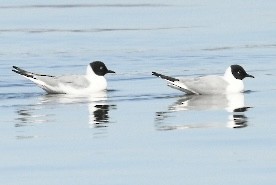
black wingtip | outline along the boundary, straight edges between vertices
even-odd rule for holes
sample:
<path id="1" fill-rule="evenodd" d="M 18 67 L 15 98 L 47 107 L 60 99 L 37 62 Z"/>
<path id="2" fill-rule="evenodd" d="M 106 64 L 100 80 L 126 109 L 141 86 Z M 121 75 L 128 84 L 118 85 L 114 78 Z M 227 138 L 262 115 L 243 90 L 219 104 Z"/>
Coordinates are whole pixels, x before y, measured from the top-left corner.
<path id="1" fill-rule="evenodd" d="M 20 73 L 20 71 L 21 71 L 19 67 L 15 66 L 12 66 L 13 69 L 11 70 L 16 73 Z"/>
<path id="2" fill-rule="evenodd" d="M 27 77 L 37 79 L 31 74 L 30 74 L 16 66 L 13 66 L 13 67 L 12 71 L 20 75 L 26 76 Z"/>
<path id="3" fill-rule="evenodd" d="M 36 76 L 52 77 L 56 77 L 51 75 L 38 74 L 26 71 L 16 66 L 11 66 L 13 67 L 12 71 L 18 74 L 28 77 L 35 79 L 37 79 Z"/>
<path id="4" fill-rule="evenodd" d="M 159 77 L 160 77 L 161 74 L 154 72 L 152 72 L 152 75 Z"/>
<path id="5" fill-rule="evenodd" d="M 12 69 L 12 71 L 19 74 L 19 71 L 18 71 L 14 69 Z"/>
<path id="6" fill-rule="evenodd" d="M 152 76 L 153 75 L 157 77 L 160 77 L 161 78 L 172 82 L 177 81 L 178 81 L 180 80 L 169 76 L 163 75 L 159 73 L 155 72 L 152 72 Z"/>
<path id="7" fill-rule="evenodd" d="M 20 74 L 21 73 L 25 73 L 27 71 L 25 71 L 20 68 L 16 66 L 11 66 L 13 67 L 12 71 L 13 71 Z"/>

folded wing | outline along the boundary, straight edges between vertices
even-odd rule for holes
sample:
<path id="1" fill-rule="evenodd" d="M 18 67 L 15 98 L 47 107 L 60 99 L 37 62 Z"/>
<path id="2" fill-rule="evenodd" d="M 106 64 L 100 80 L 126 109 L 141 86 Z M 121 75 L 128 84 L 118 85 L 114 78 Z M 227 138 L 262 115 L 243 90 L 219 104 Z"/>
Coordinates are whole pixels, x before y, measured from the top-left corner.
<path id="1" fill-rule="evenodd" d="M 78 75 L 56 76 L 46 75 L 29 72 L 18 67 L 14 66 L 12 71 L 21 75 L 30 80 L 36 84 L 41 88 L 44 90 L 49 93 L 65 93 L 64 90 L 66 88 L 73 88 L 77 89 L 81 88 L 85 88 L 89 86 L 89 81 L 84 77 L 86 76 Z"/>
<path id="2" fill-rule="evenodd" d="M 192 78 L 176 78 L 160 74 L 161 73 L 152 72 L 152 75 L 159 77 L 166 80 L 168 82 L 168 86 L 186 93 L 187 94 L 220 94 L 224 92 L 228 85 L 228 83 L 221 76 L 211 75 L 202 77 Z"/>

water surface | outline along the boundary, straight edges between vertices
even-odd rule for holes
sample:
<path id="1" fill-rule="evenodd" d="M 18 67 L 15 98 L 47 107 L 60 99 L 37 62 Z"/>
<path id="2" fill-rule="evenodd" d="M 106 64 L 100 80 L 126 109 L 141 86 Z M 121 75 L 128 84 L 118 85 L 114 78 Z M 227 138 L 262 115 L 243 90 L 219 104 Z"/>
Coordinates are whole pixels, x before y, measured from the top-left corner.
<path id="1" fill-rule="evenodd" d="M 144 1 L 128 2 L 111 0 L 106 3 L 82 1 L 75 3 L 48 1 L 38 3 L 34 1 L 3 2 L 0 7 L 0 63 L 1 133 L 0 184 L 170 184 L 275 184 L 276 169 L 275 146 L 276 139 L 275 112 L 276 38 L 275 1 L 233 1 L 229 2 L 213 1 L 180 1 L 170 2 L 159 0 L 148 2 Z M 108 91 L 95 96 L 75 97 L 64 95 L 48 95 L 28 81 L 11 71 L 11 66 L 16 65 L 34 72 L 54 75 L 63 74 L 81 74 L 85 72 L 87 64 L 94 60 L 103 60 L 110 69 L 117 71 L 116 75 L 108 75 Z M 232 64 L 241 64 L 255 79 L 245 79 L 246 93 L 230 96 L 189 96 L 170 88 L 161 80 L 150 75 L 152 70 L 175 76 L 182 75 L 186 77 L 213 74 L 223 74 L 225 69 Z"/>

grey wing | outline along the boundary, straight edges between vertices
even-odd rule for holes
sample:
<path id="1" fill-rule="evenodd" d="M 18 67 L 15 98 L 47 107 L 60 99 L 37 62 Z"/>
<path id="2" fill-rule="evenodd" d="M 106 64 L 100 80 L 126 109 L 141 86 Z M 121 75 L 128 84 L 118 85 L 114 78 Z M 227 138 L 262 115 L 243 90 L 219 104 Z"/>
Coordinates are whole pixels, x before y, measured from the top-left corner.
<path id="1" fill-rule="evenodd" d="M 188 93 L 186 94 L 220 94 L 226 90 L 228 83 L 220 76 L 211 75 L 209 76 L 200 77 L 194 78 L 180 78 L 178 82 L 171 83 L 173 84 L 171 85 L 175 86 L 177 87 L 173 87 Z M 169 86 L 171 86 L 170 83 Z"/>
<path id="2" fill-rule="evenodd" d="M 73 88 L 84 88 L 88 87 L 90 83 L 89 82 L 84 75 L 75 75 L 59 76 L 55 76 L 40 74 L 30 72 L 22 69 L 14 65 L 12 71 L 21 75 L 32 81 L 40 87 L 49 93 L 64 93 L 60 86 L 69 86 Z"/>
<path id="3" fill-rule="evenodd" d="M 171 82 L 169 81 L 167 85 L 170 87 L 181 91 L 184 92 L 189 95 L 198 94 L 200 94 L 192 90 L 185 86 L 182 85 L 184 84 L 178 81 L 176 82 Z"/>
<path id="4" fill-rule="evenodd" d="M 82 75 L 68 75 L 66 76 L 60 76 L 52 78 L 44 78 L 44 80 L 47 80 L 49 84 L 51 84 L 53 86 L 58 86 L 60 85 L 69 86 L 73 88 L 87 88 L 90 84 L 86 77 Z"/>
<path id="5" fill-rule="evenodd" d="M 77 89 L 87 88 L 89 85 L 89 81 L 83 76 L 72 75 L 70 76 L 61 76 L 57 77 L 41 76 L 36 76 L 36 80 L 34 82 L 47 92 L 50 93 L 65 93 L 64 89 L 62 89 L 68 87 L 72 88 Z"/>

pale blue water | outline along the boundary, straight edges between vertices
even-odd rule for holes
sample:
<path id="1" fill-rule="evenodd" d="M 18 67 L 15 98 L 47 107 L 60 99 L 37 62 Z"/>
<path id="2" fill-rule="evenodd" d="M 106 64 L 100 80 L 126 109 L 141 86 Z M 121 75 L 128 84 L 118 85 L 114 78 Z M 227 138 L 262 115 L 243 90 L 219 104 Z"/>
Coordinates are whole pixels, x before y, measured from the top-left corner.
<path id="1" fill-rule="evenodd" d="M 205 184 L 240 184 L 244 185 L 275 184 L 276 180 L 276 127 L 275 122 L 276 36 L 276 1 L 233 1 L 229 2 L 213 1 L 179 1 L 171 2 L 159 0 L 149 2 L 145 1 L 129 2 L 112 0 L 107 2 L 97 1 L 64 2 L 46 1 L 39 4 L 35 1 L 2 1 L 0 7 L 0 99 L 1 124 L 0 129 L 0 184 L 10 185 L 17 184 L 58 184 Z M 94 60 L 103 60 L 110 69 L 117 71 L 117 75 L 108 75 L 109 88 L 104 99 L 95 99 L 91 97 L 70 97 L 62 95 L 48 95 L 28 81 L 11 71 L 12 64 L 35 72 L 55 75 L 85 73 L 87 63 Z M 245 79 L 246 92 L 240 97 L 189 97 L 169 87 L 161 80 L 150 75 L 152 70 L 175 76 L 181 75 L 188 76 L 214 74 L 223 74 L 225 69 L 232 64 L 241 64 L 255 79 Z M 234 101 L 233 108 L 240 108 L 237 99 L 244 99 L 244 106 L 249 108 L 240 112 L 232 113 L 226 110 L 232 108 L 228 103 Z"/>

